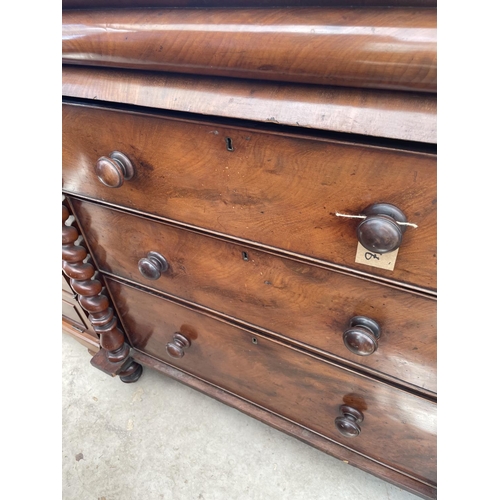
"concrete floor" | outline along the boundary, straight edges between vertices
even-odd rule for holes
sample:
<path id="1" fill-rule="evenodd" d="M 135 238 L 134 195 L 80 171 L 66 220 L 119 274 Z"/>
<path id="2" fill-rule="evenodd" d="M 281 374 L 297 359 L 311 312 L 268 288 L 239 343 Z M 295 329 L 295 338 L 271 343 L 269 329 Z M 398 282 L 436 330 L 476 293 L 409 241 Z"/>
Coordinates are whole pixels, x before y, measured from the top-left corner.
<path id="1" fill-rule="evenodd" d="M 85 348 L 68 335 L 63 334 L 62 399 L 63 442 L 62 500 L 367 500 L 417 500 L 415 496 L 329 456 L 155 371 L 146 368 L 140 380 L 134 384 L 125 384 L 104 374 L 90 365 L 90 356 Z"/>

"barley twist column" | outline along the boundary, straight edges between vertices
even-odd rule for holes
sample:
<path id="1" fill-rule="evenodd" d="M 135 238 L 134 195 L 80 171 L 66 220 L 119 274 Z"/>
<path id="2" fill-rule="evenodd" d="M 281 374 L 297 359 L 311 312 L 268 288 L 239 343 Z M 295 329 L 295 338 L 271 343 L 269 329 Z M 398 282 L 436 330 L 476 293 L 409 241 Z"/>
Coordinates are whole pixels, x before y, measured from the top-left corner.
<path id="1" fill-rule="evenodd" d="M 82 246 L 74 244 L 79 237 L 78 230 L 73 226 L 65 225 L 70 215 L 68 208 L 63 203 L 62 210 L 62 270 L 70 279 L 70 285 L 76 294 L 83 309 L 89 313 L 89 319 L 95 330 L 99 334 L 101 349 L 91 360 L 92 365 L 113 376 L 118 374 L 121 380 L 128 383 L 137 381 L 142 373 L 142 367 L 129 356 L 130 348 L 125 341 L 124 335 L 117 325 L 117 319 L 106 295 L 100 293 L 103 288 L 101 282 L 95 278 L 95 267 L 90 263 L 84 262 L 87 257 L 87 250 Z"/>

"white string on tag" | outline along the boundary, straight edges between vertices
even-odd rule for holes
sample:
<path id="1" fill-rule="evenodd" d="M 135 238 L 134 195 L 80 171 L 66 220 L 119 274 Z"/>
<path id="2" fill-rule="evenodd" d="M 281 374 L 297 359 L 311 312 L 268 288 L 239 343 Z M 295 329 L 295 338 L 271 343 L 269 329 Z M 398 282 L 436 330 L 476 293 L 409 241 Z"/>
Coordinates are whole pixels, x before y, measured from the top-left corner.
<path id="1" fill-rule="evenodd" d="M 347 214 L 335 213 L 335 215 L 339 217 L 352 218 L 357 218 L 364 219 L 368 216 L 362 215 L 351 215 Z M 397 224 L 406 226 L 410 226 L 414 228 L 418 228 L 418 225 L 413 223 L 395 221 Z"/>

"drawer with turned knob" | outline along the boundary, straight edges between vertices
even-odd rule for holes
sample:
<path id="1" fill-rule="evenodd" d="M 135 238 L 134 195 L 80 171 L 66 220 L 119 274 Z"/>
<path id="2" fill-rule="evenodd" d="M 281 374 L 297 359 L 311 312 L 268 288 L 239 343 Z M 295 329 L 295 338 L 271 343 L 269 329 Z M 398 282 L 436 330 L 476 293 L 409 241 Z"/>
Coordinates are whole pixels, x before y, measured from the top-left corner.
<path id="1" fill-rule="evenodd" d="M 390 283 L 403 283 L 418 290 L 436 292 L 436 154 L 346 142 L 331 138 L 308 136 L 290 131 L 280 132 L 177 119 L 166 114 L 162 116 L 66 104 L 63 108 L 63 191 L 205 230 L 252 242 L 266 248 L 282 249 L 291 255 L 365 275 L 373 274 Z M 384 253 L 398 250 L 397 262 L 393 270 L 370 267 L 355 261 L 358 241 L 372 251 Z"/>
<path id="2" fill-rule="evenodd" d="M 182 358 L 185 353 L 185 349 L 189 348 L 192 342 L 186 337 L 177 331 L 176 333 L 174 333 L 172 341 L 167 344 L 166 347 L 167 354 L 172 358 Z"/>
<path id="3" fill-rule="evenodd" d="M 157 252 L 149 251 L 146 257 L 142 258 L 138 261 L 138 269 L 142 276 L 146 279 L 152 281 L 160 279 L 161 274 L 167 271 L 169 266 L 164 256 Z"/>
<path id="4" fill-rule="evenodd" d="M 436 302 L 433 298 L 384 286 L 374 282 L 274 255 L 246 246 L 211 237 L 86 201 L 72 200 L 75 217 L 87 228 L 87 240 L 100 271 L 230 316 L 235 320 L 249 323 L 326 355 L 412 387 L 416 387 L 431 394 L 436 393 Z"/>
<path id="5" fill-rule="evenodd" d="M 95 166 L 95 172 L 98 179 L 105 186 L 113 188 L 118 188 L 123 185 L 124 181 L 132 179 L 134 172 L 133 165 L 126 155 L 117 151 L 113 151 L 108 157 L 104 156 L 98 159 Z"/>
<path id="6" fill-rule="evenodd" d="M 342 415 L 335 419 L 335 425 L 337 429 L 343 436 L 351 438 L 356 437 L 362 432 L 359 424 L 363 423 L 364 417 L 363 413 L 355 408 L 351 407 L 347 405 L 343 405 L 339 408 Z"/>
<path id="7" fill-rule="evenodd" d="M 270 6 L 268 1 L 244 1 L 239 9 L 226 9 L 220 2 L 203 0 L 203 12 L 169 0 L 172 8 L 142 13 L 142 2 L 129 1 L 131 9 L 107 9 L 110 0 L 81 0 L 90 10 L 68 12 L 64 21 L 65 62 L 78 62 L 63 71 L 63 193 L 91 258 L 62 249 L 77 282 L 91 277 L 99 303 L 108 307 L 92 313 L 105 341 L 91 364 L 126 381 L 137 380 L 137 365 L 154 368 L 340 459 L 427 498 L 436 498 L 436 432 L 437 174 L 435 73 L 436 47 L 435 13 L 430 2 L 354 2 L 325 2 L 311 10 L 302 1 Z M 303 57 L 304 36 L 346 56 L 339 59 L 349 67 L 360 39 L 367 50 L 356 78 L 340 89 L 331 78 L 312 86 L 307 75 L 294 72 L 285 55 L 296 50 L 295 66 L 307 67 L 311 61 Z M 347 69 L 316 54 L 312 66 L 333 76 Z M 403 75 L 416 82 L 431 76 L 432 84 L 415 93 L 399 78 Z M 190 42 L 215 37 L 223 45 L 205 50 Z M 168 57 L 189 74 L 171 74 Z M 162 49 L 180 37 L 178 54 Z M 245 69 L 258 68 L 267 79 L 257 80 Z M 375 68 L 383 76 L 375 86 L 368 84 Z M 92 262 L 86 275 L 77 272 L 83 262 Z M 226 57 L 223 74 L 216 59 Z M 270 43 L 247 44 L 263 37 Z M 121 20 L 133 30 L 124 34 Z M 199 64 L 188 64 L 193 53 Z M 403 64 L 394 66 L 394 53 Z"/>
<path id="8" fill-rule="evenodd" d="M 108 277 L 106 283 L 114 297 L 118 310 L 127 312 L 122 317 L 122 322 L 135 349 L 161 360 L 165 363 L 193 375 L 292 421 L 334 442 L 339 443 L 405 474 L 409 474 L 428 484 L 435 484 L 436 477 L 433 463 L 436 452 L 436 406 L 433 402 L 362 375 L 253 332 L 168 300 Z"/>
<path id="9" fill-rule="evenodd" d="M 407 228 L 406 224 L 407 220 L 402 211 L 393 205 L 386 203 L 377 203 L 366 208 L 362 213 L 365 219 L 360 222 L 357 228 L 357 238 L 363 247 L 373 252 L 382 254 L 395 251 L 402 245 L 403 235 Z"/>

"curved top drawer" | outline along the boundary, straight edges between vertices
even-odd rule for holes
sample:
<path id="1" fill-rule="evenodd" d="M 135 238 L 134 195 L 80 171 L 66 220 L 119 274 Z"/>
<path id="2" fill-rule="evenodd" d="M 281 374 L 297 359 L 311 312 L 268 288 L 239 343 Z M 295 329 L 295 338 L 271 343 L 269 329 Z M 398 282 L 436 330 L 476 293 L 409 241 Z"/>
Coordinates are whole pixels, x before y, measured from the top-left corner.
<path id="1" fill-rule="evenodd" d="M 378 9 L 283 8 L 279 9 L 132 9 L 63 11 L 62 63 L 155 70 L 160 71 L 352 87 L 437 92 L 437 9 L 382 8 Z"/>
<path id="2" fill-rule="evenodd" d="M 433 155 L 264 131 L 75 105 L 63 105 L 63 191 L 125 207 L 249 242 L 264 248 L 350 270 L 418 288 L 434 290 L 436 283 L 436 159 Z M 387 270 L 356 263 L 357 231 L 361 219 L 340 217 L 335 214 L 358 214 L 372 204 L 381 202 L 396 205 L 417 228 L 411 227 L 404 233 L 394 270 Z M 96 170 L 98 159 L 109 158 L 100 162 L 98 167 L 112 177 L 106 182 L 114 183 L 117 172 L 109 157 L 114 150 L 124 154 L 131 162 L 134 172 L 131 180 L 123 180 L 119 188 L 108 187 L 100 182 Z"/>

